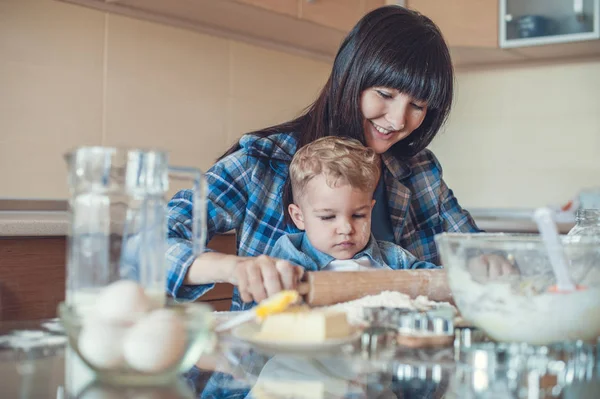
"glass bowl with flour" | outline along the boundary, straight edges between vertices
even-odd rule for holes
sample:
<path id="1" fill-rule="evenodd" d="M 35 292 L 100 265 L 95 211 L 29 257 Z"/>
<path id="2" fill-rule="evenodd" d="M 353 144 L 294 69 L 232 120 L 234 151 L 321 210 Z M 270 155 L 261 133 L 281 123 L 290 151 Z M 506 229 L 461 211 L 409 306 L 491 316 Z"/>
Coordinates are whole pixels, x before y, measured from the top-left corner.
<path id="1" fill-rule="evenodd" d="M 479 233 L 475 234 L 443 233 L 434 237 L 443 263 L 447 271 L 449 284 L 457 306 L 462 316 L 495 340 L 506 342 L 524 342 L 536 345 L 544 345 L 555 342 L 570 340 L 595 341 L 600 334 L 600 245 L 592 240 L 574 240 L 566 236 L 561 238 L 571 278 L 578 288 L 569 292 L 557 292 L 555 279 L 549 257 L 540 236 L 521 234 L 495 234 Z"/>

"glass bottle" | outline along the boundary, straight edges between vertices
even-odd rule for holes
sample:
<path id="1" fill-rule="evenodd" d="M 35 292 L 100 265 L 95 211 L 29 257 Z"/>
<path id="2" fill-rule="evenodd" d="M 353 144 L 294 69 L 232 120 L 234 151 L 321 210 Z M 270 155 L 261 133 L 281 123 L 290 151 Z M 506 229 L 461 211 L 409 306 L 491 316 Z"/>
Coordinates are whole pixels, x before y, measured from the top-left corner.
<path id="1" fill-rule="evenodd" d="M 600 241 L 600 209 L 579 209 L 576 214 L 576 223 L 574 227 L 569 231 L 568 236 L 590 236 L 598 238 Z"/>

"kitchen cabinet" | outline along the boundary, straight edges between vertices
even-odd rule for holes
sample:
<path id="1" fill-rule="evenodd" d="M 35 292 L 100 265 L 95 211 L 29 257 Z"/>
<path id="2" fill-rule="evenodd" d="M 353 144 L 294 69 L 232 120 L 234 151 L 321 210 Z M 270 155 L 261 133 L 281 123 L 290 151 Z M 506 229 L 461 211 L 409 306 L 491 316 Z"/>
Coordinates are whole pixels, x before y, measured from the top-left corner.
<path id="1" fill-rule="evenodd" d="M 496 1 L 465 0 L 442 1 L 436 0 L 409 0 L 405 3 L 407 7 L 418 11 L 432 19 L 439 27 L 449 45 L 455 47 L 471 47 L 498 48 L 498 5 Z"/>
<path id="2" fill-rule="evenodd" d="M 573 42 L 596 39 L 600 38 L 599 20 L 600 10 L 600 0 L 500 0 L 500 47 L 507 48 L 548 44 Z"/>
<path id="3" fill-rule="evenodd" d="M 333 59 L 341 42 L 349 30 L 366 12 L 385 4 L 387 0 L 193 0 L 110 0 L 58 0 L 101 10 L 179 27 L 281 50 L 298 53 L 329 61 Z"/>
<path id="4" fill-rule="evenodd" d="M 364 13 L 364 0 L 318 0 L 308 1 L 304 0 L 299 2 L 300 6 L 299 11 L 299 17 L 308 21 L 343 31 L 350 31 L 351 29 Z"/>
<path id="5" fill-rule="evenodd" d="M 298 12 L 298 0 L 235 0 L 236 2 L 253 6 L 277 13 L 293 16 L 297 16 Z"/>
<path id="6" fill-rule="evenodd" d="M 458 66 L 481 64 L 511 63 L 566 58 L 600 56 L 600 43 L 598 31 L 599 0 L 500 0 L 496 1 L 464 0 L 441 1 L 435 0 L 406 0 L 406 6 L 427 15 L 439 26 L 447 41 L 451 51 L 454 64 Z"/>
<path id="7" fill-rule="evenodd" d="M 66 236 L 47 237 L 29 236 L 25 237 L 17 236 L 0 236 L 0 321 L 15 320 L 29 320 L 56 317 L 58 304 L 65 299 L 65 276 Z M 227 283 L 219 283 L 198 301 L 207 303 L 218 311 L 225 311 L 230 309 L 233 286 Z M 209 243 L 208 247 L 216 251 L 231 254 L 236 254 L 236 236 L 232 234 L 216 235 Z"/>
<path id="8" fill-rule="evenodd" d="M 563 58 L 600 56 L 599 23 L 599 0 L 447 0 L 192 0 L 59 0 L 138 18 L 228 38 L 279 50 L 296 53 L 331 62 L 346 34 L 363 15 L 373 9 L 388 4 L 403 5 L 427 15 L 439 26 L 449 45 L 455 66 L 512 63 Z M 542 16 L 555 22 L 549 30 L 537 29 L 538 36 L 520 37 L 536 31 L 535 18 L 529 18 L 535 28 L 527 28 L 527 16 Z"/>

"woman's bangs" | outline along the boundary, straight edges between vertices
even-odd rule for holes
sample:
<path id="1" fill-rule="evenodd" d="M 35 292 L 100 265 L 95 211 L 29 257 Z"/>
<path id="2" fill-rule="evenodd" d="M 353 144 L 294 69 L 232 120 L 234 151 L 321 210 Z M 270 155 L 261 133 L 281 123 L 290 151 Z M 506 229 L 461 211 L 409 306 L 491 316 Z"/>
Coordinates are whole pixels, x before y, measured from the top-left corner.
<path id="1" fill-rule="evenodd" d="M 381 59 L 371 64 L 369 77 L 366 82 L 365 89 L 369 87 L 387 87 L 396 89 L 401 92 L 408 94 L 417 100 L 425 102 L 429 108 L 438 109 L 443 107 L 447 102 L 448 96 L 452 89 L 448 86 L 447 81 L 452 79 L 452 71 L 445 70 L 449 62 L 435 63 L 427 54 L 430 49 L 422 49 L 422 51 L 397 53 L 395 59 Z"/>

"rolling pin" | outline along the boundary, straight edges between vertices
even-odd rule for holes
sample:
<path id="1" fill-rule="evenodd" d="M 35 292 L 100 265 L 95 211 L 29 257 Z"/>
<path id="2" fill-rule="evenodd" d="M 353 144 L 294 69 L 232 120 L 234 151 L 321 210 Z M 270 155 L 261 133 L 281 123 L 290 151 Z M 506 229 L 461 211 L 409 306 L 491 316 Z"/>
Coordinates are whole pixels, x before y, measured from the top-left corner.
<path id="1" fill-rule="evenodd" d="M 401 292 L 408 295 L 413 299 L 420 295 L 425 295 L 431 300 L 441 302 L 453 302 L 452 294 L 447 282 L 446 272 L 442 269 L 421 269 L 417 270 L 385 270 L 363 271 L 328 271 L 306 272 L 297 290 L 303 297 L 306 304 L 313 306 L 325 306 L 357 299 L 367 295 L 375 295 L 387 290 Z"/>

